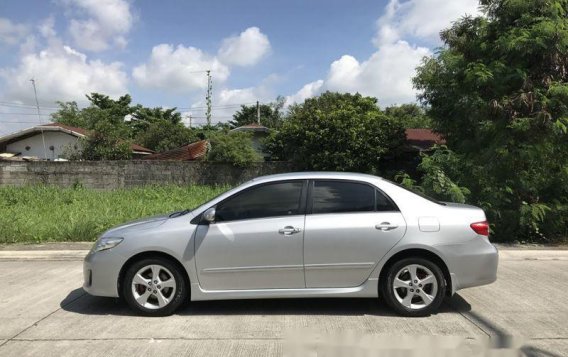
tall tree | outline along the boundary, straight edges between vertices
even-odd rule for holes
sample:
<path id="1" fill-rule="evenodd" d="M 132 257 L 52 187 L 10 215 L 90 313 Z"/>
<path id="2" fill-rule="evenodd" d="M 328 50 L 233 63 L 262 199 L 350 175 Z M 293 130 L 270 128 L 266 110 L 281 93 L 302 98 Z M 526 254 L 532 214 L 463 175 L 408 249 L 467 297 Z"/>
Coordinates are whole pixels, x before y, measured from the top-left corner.
<path id="1" fill-rule="evenodd" d="M 274 102 L 269 104 L 259 104 L 260 114 L 260 124 L 269 128 L 278 128 L 281 126 L 283 118 L 283 109 L 285 102 L 285 98 L 280 96 Z M 242 105 L 240 109 L 233 115 L 233 120 L 229 121 L 229 125 L 233 128 L 253 123 L 257 123 L 258 117 L 257 105 Z"/>
<path id="2" fill-rule="evenodd" d="M 431 120 L 427 115 L 425 109 L 417 104 L 412 103 L 410 104 L 402 104 L 402 105 L 386 107 L 385 109 L 385 113 L 401 123 L 405 128 L 431 128 Z"/>
<path id="3" fill-rule="evenodd" d="M 422 91 L 421 100 L 428 105 L 434 128 L 445 136 L 449 146 L 459 157 L 460 170 L 454 170 L 452 180 L 471 189 L 470 200 L 486 208 L 498 236 L 538 239 L 568 235 L 568 101 L 568 0 L 482 0 L 481 7 L 485 16 L 462 18 L 440 35 L 445 45 L 436 56 L 427 59 L 418 69 L 415 86 Z"/>
<path id="4" fill-rule="evenodd" d="M 289 114 L 279 131 L 274 134 L 267 144 L 267 149 L 273 154 L 275 159 L 290 160 L 297 164 L 300 168 L 322 170 L 376 172 L 380 170 L 380 159 L 397 149 L 404 143 L 404 131 L 402 126 L 378 108 L 376 98 L 364 97 L 359 94 L 344 94 L 327 92 L 318 97 L 307 99 L 304 103 L 293 105 L 289 108 Z"/>

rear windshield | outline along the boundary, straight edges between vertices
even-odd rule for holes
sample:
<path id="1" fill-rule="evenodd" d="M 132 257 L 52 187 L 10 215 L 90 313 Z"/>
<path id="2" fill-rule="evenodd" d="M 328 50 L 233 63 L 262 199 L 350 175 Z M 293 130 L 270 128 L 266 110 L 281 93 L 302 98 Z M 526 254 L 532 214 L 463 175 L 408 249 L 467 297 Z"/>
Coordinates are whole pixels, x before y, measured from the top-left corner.
<path id="1" fill-rule="evenodd" d="M 417 190 L 414 190 L 404 186 L 398 183 L 388 180 L 384 179 L 394 185 L 406 190 L 423 198 L 434 203 L 445 206 L 447 204 L 445 203 L 437 200 Z"/>

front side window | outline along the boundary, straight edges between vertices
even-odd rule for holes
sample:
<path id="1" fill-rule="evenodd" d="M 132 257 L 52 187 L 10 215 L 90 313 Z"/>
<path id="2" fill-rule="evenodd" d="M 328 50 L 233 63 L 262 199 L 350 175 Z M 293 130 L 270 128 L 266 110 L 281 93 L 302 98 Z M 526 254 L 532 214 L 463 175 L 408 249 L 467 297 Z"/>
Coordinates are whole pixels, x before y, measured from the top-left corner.
<path id="1" fill-rule="evenodd" d="M 273 183 L 254 187 L 236 195 L 231 197 L 217 205 L 216 210 L 216 221 L 229 221 L 271 217 L 295 215 L 300 214 L 301 200 L 301 195 L 303 184 L 302 180 L 289 182 Z"/>

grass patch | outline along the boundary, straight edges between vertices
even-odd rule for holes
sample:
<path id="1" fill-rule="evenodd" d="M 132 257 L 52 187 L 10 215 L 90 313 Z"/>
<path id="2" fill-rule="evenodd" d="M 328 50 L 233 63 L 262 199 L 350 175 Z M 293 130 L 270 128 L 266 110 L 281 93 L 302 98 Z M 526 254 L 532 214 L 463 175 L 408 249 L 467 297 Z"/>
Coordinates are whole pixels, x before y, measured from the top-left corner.
<path id="1" fill-rule="evenodd" d="M 0 243 L 30 243 L 72 241 L 93 241 L 103 232 L 113 226 L 134 219 L 196 207 L 230 188 L 228 187 L 195 186 L 149 186 L 138 188 L 103 191 L 81 188 L 64 188 L 48 186 L 10 187 L 0 187 Z"/>

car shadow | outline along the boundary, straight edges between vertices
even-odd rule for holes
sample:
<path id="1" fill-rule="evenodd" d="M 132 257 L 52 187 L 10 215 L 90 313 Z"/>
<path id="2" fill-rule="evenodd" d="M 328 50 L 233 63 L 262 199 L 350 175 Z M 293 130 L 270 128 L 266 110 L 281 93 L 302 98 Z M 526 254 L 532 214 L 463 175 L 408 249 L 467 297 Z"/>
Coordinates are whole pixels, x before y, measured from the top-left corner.
<path id="1" fill-rule="evenodd" d="M 175 314 L 182 316 L 209 315 L 333 315 L 356 316 L 368 315 L 398 317 L 383 303 L 373 298 L 313 298 L 291 299 L 264 299 L 242 300 L 198 301 L 190 302 L 181 307 Z M 133 316 L 137 314 L 129 309 L 127 305 L 122 299 L 98 297 L 88 295 L 81 288 L 72 290 L 59 306 L 66 311 L 79 314 L 92 315 L 107 315 Z M 440 308 L 437 314 L 464 312 L 471 311 L 471 306 L 462 297 L 457 294 L 451 298 L 447 298 Z"/>

